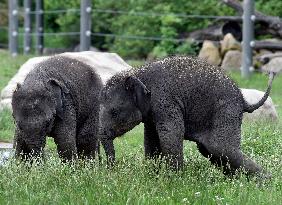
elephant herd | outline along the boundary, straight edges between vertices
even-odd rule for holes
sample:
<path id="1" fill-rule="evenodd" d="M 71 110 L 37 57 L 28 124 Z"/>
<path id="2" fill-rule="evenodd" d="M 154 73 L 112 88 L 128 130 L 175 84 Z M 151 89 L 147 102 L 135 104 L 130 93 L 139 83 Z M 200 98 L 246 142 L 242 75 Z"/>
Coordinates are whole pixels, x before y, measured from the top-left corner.
<path id="1" fill-rule="evenodd" d="M 23 83 L 18 85 L 13 94 L 12 101 L 13 116 L 16 124 L 15 139 L 16 157 L 24 160 L 40 156 L 45 145 L 47 136 L 54 138 L 59 155 L 64 162 L 78 158 L 94 158 L 98 156 L 100 142 L 105 151 L 108 162 L 115 163 L 115 152 L 113 140 L 130 130 L 140 123 L 144 122 L 144 149 L 146 158 L 163 158 L 166 163 L 174 169 L 180 169 L 183 165 L 183 140 L 189 140 L 195 142 L 200 153 L 211 161 L 214 165 L 222 167 L 224 174 L 232 175 L 238 170 L 242 169 L 249 175 L 260 175 L 264 173 L 263 169 L 243 153 L 240 148 L 242 116 L 244 112 L 252 112 L 263 105 L 269 94 L 275 73 L 270 73 L 267 91 L 261 100 L 255 104 L 250 105 L 245 101 L 241 92 L 236 84 L 218 68 L 194 57 L 182 56 L 169 57 L 144 65 L 137 69 L 133 68 L 115 73 L 104 85 L 97 69 L 79 60 L 60 55 L 56 55 L 39 63 L 26 77 Z"/>

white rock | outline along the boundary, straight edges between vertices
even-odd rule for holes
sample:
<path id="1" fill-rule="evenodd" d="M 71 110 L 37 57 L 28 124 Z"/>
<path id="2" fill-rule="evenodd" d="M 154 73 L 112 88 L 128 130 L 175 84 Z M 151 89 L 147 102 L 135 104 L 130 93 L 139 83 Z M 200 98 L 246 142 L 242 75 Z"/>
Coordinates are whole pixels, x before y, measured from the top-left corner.
<path id="1" fill-rule="evenodd" d="M 3 151 L 3 153 L 0 149 L 0 167 L 3 166 L 5 166 L 9 159 L 12 158 L 13 154 L 13 151 L 11 150 Z"/>
<path id="2" fill-rule="evenodd" d="M 108 79 L 115 74 L 121 71 L 126 70 L 131 68 L 122 58 L 115 53 L 98 52 L 88 51 L 82 52 L 67 52 L 58 55 L 64 56 L 81 61 L 91 66 L 101 78 L 104 84 L 105 84 Z M 16 89 L 17 83 L 21 84 L 25 79 L 28 73 L 39 63 L 52 57 L 53 56 L 43 56 L 41 57 L 35 57 L 30 59 L 23 64 L 20 68 L 17 73 L 9 82 L 7 86 L 3 89 L 1 93 L 0 104 L 0 110 L 6 107 L 11 108 L 11 101 L 12 95 L 15 89 Z"/>
<path id="3" fill-rule="evenodd" d="M 2 111 L 2 109 L 6 108 L 11 110 L 12 109 L 11 102 L 12 101 L 11 98 L 5 98 L 1 100 L 0 101 L 0 111 Z"/>
<path id="4" fill-rule="evenodd" d="M 224 57 L 222 63 L 221 67 L 225 70 L 227 71 L 232 70 L 236 70 L 240 71 L 242 60 L 242 55 L 241 51 L 235 50 L 230 50 L 229 52 L 228 50 Z"/>
<path id="5" fill-rule="evenodd" d="M 268 72 L 270 71 L 278 73 L 281 73 L 282 71 L 282 57 L 274 57 L 276 58 L 272 58 L 268 63 L 263 66 L 262 65 L 262 70 L 264 71 L 268 71 Z"/>
<path id="6" fill-rule="evenodd" d="M 199 53 L 199 58 L 200 58 L 207 61 L 209 63 L 213 65 L 219 65 L 221 62 L 221 57 L 220 52 L 218 46 L 217 46 L 211 41 L 205 40 L 201 49 Z"/>
<path id="7" fill-rule="evenodd" d="M 276 121 L 278 120 L 278 115 L 272 100 L 271 97 L 268 97 L 268 98 L 265 102 L 260 108 L 256 110 L 252 113 L 244 113 L 244 119 L 251 120 L 262 120 L 260 119 Z M 241 88 L 241 91 L 246 101 L 250 104 L 254 104 L 256 103 L 263 97 L 264 93 L 264 92 L 254 89 L 245 89 Z"/>
<path id="8" fill-rule="evenodd" d="M 131 66 L 126 63 L 120 56 L 115 53 L 97 52 L 89 51 L 85 51 L 83 52 L 68 52 L 60 54 L 60 55 L 79 60 L 93 67 L 96 72 L 101 78 L 104 84 L 105 84 L 108 79 L 115 74 L 121 71 L 126 70 L 131 68 Z"/>
<path id="9" fill-rule="evenodd" d="M 224 56 L 226 52 L 230 51 L 231 50 L 237 50 L 241 51 L 242 50 L 240 42 L 238 42 L 234 36 L 230 33 L 226 34 L 221 42 L 221 52 L 222 56 Z"/>

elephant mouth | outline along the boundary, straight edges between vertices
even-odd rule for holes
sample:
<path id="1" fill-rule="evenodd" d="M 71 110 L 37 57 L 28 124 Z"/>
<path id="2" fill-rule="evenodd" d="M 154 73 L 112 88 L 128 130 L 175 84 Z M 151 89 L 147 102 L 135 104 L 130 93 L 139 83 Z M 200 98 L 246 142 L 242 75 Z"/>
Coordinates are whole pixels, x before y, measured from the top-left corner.
<path id="1" fill-rule="evenodd" d="M 119 137 L 126 133 L 128 131 L 125 129 L 118 129 L 116 132 L 116 136 Z"/>
<path id="2" fill-rule="evenodd" d="M 100 127 L 99 129 L 100 131 L 100 135 L 103 136 L 107 136 L 107 138 L 113 140 L 117 137 L 119 137 L 123 135 L 134 127 L 136 125 L 132 126 L 131 124 L 131 126 L 127 124 L 128 125 L 121 125 L 117 127 L 117 126 L 115 127 L 104 129 Z"/>
<path id="3" fill-rule="evenodd" d="M 54 123 L 54 118 L 51 118 L 46 124 L 46 132 L 49 133 L 50 133 L 53 127 Z"/>
<path id="4" fill-rule="evenodd" d="M 99 135 L 100 135 L 102 139 L 113 140 L 115 137 L 116 136 L 115 133 L 114 129 L 110 129 L 106 130 L 100 128 L 99 131 Z"/>

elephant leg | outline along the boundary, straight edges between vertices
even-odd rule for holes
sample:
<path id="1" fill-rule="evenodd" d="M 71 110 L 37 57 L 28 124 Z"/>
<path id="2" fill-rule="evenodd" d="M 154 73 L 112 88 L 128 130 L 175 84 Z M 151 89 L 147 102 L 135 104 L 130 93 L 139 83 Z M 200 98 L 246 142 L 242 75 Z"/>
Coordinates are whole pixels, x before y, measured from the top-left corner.
<path id="1" fill-rule="evenodd" d="M 145 157 L 148 159 L 156 159 L 160 156 L 161 152 L 160 142 L 158 134 L 156 130 L 155 124 L 152 122 L 146 122 L 144 125 L 144 143 Z"/>
<path id="2" fill-rule="evenodd" d="M 197 147 L 200 153 L 205 157 L 209 159 L 211 163 L 217 167 L 221 167 L 222 165 L 223 171 L 225 174 L 229 174 L 230 172 L 230 170 L 226 169 L 227 165 L 227 162 L 223 163 L 221 158 L 220 160 L 220 158 L 213 155 L 208 151 L 202 143 L 197 143 Z"/>
<path id="3" fill-rule="evenodd" d="M 212 163 L 223 167 L 224 174 L 234 174 L 237 170 L 244 169 L 248 175 L 252 175 L 260 173 L 263 169 L 253 161 L 243 154 L 240 149 L 241 133 L 241 126 L 242 116 L 231 111 L 234 110 L 228 107 L 228 109 L 224 109 L 219 111 L 215 116 L 215 121 L 212 129 L 209 136 L 204 137 L 201 141 L 200 150 L 203 155 L 208 155 Z"/>
<path id="4" fill-rule="evenodd" d="M 64 162 L 67 161 L 74 159 L 77 155 L 76 140 L 76 120 L 75 116 L 68 114 L 71 113 L 75 113 L 73 109 L 67 108 L 64 113 L 64 115 L 62 119 L 60 119 L 56 120 L 54 126 L 53 130 L 52 135 L 57 146 L 57 150 L 60 157 Z"/>
<path id="5" fill-rule="evenodd" d="M 23 139 L 24 139 L 24 134 L 17 128 L 16 127 L 14 141 L 13 147 L 15 148 L 15 157 L 18 158 L 23 159 L 21 160 L 28 159 L 26 158 L 30 155 L 31 151 L 26 144 Z"/>
<path id="6" fill-rule="evenodd" d="M 179 120 L 174 120 L 170 121 L 171 120 L 163 122 L 158 122 L 157 125 L 157 129 L 160 142 L 160 144 L 162 155 L 166 160 L 169 165 L 174 169 L 178 169 L 182 168 L 183 164 L 183 151 L 184 129 L 184 125 L 183 121 Z"/>
<path id="7" fill-rule="evenodd" d="M 208 145 L 206 146 L 210 153 L 208 157 L 210 159 L 211 163 L 219 167 L 223 167 L 223 173 L 227 175 L 233 175 L 235 174 L 237 170 L 244 169 L 248 175 L 254 175 L 260 173 L 263 169 L 253 161 L 250 159 L 245 155 L 244 155 L 240 149 L 228 148 L 229 149 L 223 148 L 224 144 L 218 144 L 218 146 L 212 146 Z"/>
<path id="8" fill-rule="evenodd" d="M 76 143 L 78 155 L 78 157 L 83 158 L 89 158 L 87 159 L 95 158 L 95 154 L 97 153 L 99 157 L 99 143 L 97 135 L 98 127 L 98 116 L 97 118 L 94 116 L 90 116 L 79 131 L 79 132 L 76 138 Z"/>
<path id="9" fill-rule="evenodd" d="M 65 127 L 58 127 L 57 130 L 56 137 L 55 135 L 54 140 L 57 146 L 57 150 L 60 157 L 65 162 L 73 159 L 76 158 L 77 152 L 75 136 L 75 130 L 71 129 L 72 130 L 69 130 Z"/>
<path id="10" fill-rule="evenodd" d="M 29 137 L 24 133 L 20 130 L 17 128 L 16 127 L 15 134 L 14 142 L 13 146 L 15 149 L 15 157 L 24 160 L 32 159 L 32 160 L 38 157 L 42 156 L 43 152 L 43 148 L 44 148 L 46 143 L 46 139 L 44 135 L 44 137 L 37 136 Z"/>

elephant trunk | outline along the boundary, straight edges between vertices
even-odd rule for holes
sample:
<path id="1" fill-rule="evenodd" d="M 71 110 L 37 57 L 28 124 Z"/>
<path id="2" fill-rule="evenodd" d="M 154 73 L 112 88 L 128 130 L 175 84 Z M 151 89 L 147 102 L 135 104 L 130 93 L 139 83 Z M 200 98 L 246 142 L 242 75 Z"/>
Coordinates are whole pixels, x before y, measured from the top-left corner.
<path id="1" fill-rule="evenodd" d="M 46 138 L 41 136 L 40 137 L 36 137 L 35 139 L 35 137 L 29 138 L 25 140 L 26 142 L 27 148 L 29 151 L 29 157 L 34 158 L 34 159 L 39 157 L 43 154 L 43 150 L 45 146 L 46 140 Z"/>
<path id="2" fill-rule="evenodd" d="M 115 160 L 115 152 L 114 148 L 113 139 L 108 139 L 107 136 L 103 135 L 100 138 L 101 143 L 104 149 L 107 159 L 107 161 L 108 165 L 112 166 L 114 164 Z"/>

